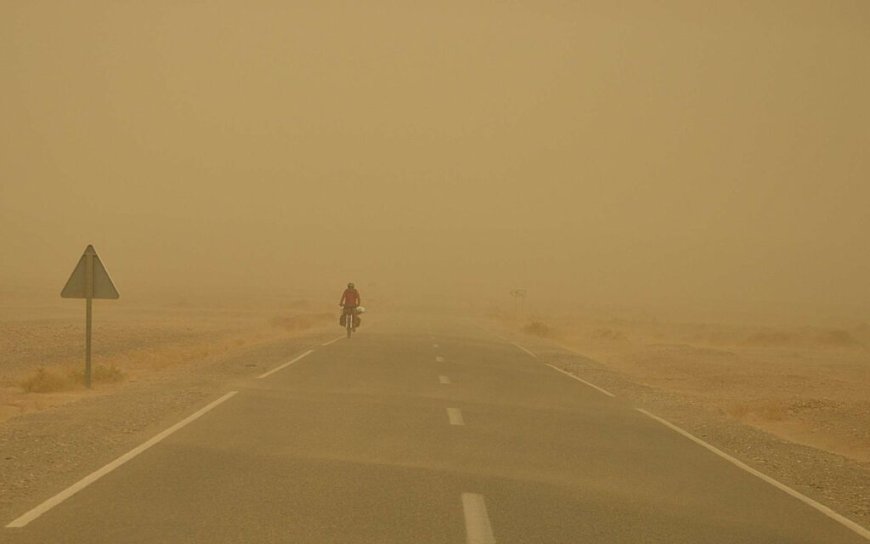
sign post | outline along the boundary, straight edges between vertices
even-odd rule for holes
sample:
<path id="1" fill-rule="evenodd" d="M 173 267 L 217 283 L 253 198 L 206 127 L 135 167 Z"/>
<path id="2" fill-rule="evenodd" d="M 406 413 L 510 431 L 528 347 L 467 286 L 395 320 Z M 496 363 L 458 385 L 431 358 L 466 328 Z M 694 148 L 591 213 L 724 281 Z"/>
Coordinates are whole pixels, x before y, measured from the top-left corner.
<path id="1" fill-rule="evenodd" d="M 92 302 L 93 298 L 112 299 L 118 299 L 119 295 L 108 274 L 92 245 L 88 245 L 61 293 L 62 298 L 86 298 L 86 333 L 85 356 L 85 371 L 84 378 L 86 387 L 91 388 L 91 367 L 92 311 Z"/>
<path id="2" fill-rule="evenodd" d="M 511 296 L 513 296 L 515 301 L 515 319 L 519 319 L 521 310 L 524 310 L 524 303 L 527 292 L 527 290 L 523 288 L 518 288 L 510 291 Z"/>

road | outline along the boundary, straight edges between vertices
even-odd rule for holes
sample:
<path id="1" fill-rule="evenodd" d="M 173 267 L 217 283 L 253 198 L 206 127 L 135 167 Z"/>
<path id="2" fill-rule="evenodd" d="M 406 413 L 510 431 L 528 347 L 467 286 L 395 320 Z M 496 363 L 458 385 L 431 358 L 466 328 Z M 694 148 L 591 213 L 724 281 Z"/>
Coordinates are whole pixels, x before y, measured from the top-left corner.
<path id="1" fill-rule="evenodd" d="M 225 395 L 71 491 L 9 523 L 0 534 L 1 542 L 164 543 L 464 543 L 471 544 L 512 543 L 864 543 L 867 539 L 845 525 L 643 413 L 629 402 L 566 376 L 522 348 L 485 331 L 460 326 L 449 321 L 406 319 L 361 330 L 353 339 L 314 345 L 311 351 L 287 354 L 286 363 L 249 379 L 229 384 Z"/>

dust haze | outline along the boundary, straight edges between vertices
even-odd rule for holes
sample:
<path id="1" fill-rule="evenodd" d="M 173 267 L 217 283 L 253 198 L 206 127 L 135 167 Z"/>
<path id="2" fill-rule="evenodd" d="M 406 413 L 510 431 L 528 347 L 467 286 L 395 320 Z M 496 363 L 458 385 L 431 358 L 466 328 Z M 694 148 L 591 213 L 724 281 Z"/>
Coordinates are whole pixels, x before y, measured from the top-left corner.
<path id="1" fill-rule="evenodd" d="M 313 364 L 346 399 L 382 394 L 415 401 L 409 415 L 437 396 L 393 369 L 427 368 L 429 383 L 442 388 L 434 348 L 456 349 L 458 364 L 479 369 L 491 390 L 506 385 L 514 355 L 547 364 L 683 426 L 775 478 L 870 527 L 870 85 L 870 4 L 867 0 L 657 1 L 386 2 L 177 0 L 149 2 L 4 0 L 0 4 L 0 244 L 0 519 L 11 520 L 57 491 L 50 484 L 93 464 L 94 454 L 134 447 L 244 379 L 261 377 L 315 349 L 331 364 Z M 94 304 L 93 388 L 85 387 L 83 301 L 61 299 L 60 292 L 87 244 L 93 244 L 122 298 Z M 541 374 L 522 371 L 523 387 L 506 388 L 488 410 L 537 411 L 550 422 L 568 406 L 544 398 Z M 357 335 L 338 329 L 338 298 L 349 280 L 356 283 L 367 311 Z M 340 443 L 332 418 L 323 417 L 322 444 Z M 370 450 L 395 450 L 378 426 Z M 479 394 L 470 377 L 458 399 Z M 311 387 L 321 409 L 334 399 Z M 352 460 L 384 468 L 384 456 Z M 725 528 L 718 508 L 710 528 Z"/>
<path id="2" fill-rule="evenodd" d="M 713 319 L 750 314 L 868 318 L 870 204 L 870 6 L 864 2 L 521 2 L 357 3 L 331 2 L 6 2 L 0 12 L 0 238 L 3 248 L 0 291 L 7 299 L 26 293 L 62 304 L 56 295 L 87 243 L 94 243 L 122 294 L 122 300 L 177 300 L 191 296 L 227 300 L 302 297 L 334 306 L 344 282 L 355 281 L 368 299 L 409 305 L 427 301 L 486 310 L 511 308 L 510 289 L 525 287 L 529 312 L 609 306 Z"/>

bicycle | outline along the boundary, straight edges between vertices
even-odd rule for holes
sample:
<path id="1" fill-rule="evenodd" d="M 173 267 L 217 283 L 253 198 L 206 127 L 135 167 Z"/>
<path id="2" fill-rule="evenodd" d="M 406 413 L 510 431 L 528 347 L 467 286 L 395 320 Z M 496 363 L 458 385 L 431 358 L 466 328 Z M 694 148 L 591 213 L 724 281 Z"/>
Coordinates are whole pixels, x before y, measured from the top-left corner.
<path id="1" fill-rule="evenodd" d="M 343 323 L 345 327 L 347 335 L 349 339 L 356 330 L 358 322 L 357 314 L 362 313 L 359 308 L 351 307 L 343 307 Z"/>

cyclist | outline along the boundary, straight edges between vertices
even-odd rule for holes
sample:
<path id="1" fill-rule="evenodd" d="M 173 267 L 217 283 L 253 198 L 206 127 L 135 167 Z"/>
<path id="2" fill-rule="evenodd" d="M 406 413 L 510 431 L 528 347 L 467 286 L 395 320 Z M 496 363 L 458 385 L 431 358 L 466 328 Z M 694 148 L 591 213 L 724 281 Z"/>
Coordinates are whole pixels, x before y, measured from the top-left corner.
<path id="1" fill-rule="evenodd" d="M 349 314 L 353 316 L 353 327 L 356 328 L 360 326 L 361 320 L 358 313 L 355 312 L 356 308 L 360 307 L 361 301 L 360 295 L 353 282 L 347 284 L 347 288 L 342 295 L 339 306 L 344 307 L 340 319 L 340 325 L 345 326 L 346 322 L 346 318 Z"/>

